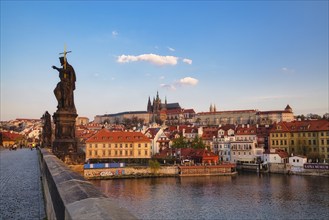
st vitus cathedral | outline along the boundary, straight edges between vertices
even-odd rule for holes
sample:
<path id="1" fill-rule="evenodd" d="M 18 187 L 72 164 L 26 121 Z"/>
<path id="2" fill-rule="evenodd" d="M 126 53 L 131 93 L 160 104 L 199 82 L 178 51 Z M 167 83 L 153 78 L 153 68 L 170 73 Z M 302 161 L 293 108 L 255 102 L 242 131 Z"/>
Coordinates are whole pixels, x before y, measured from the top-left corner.
<path id="1" fill-rule="evenodd" d="M 166 102 L 162 103 L 160 98 L 159 97 L 158 90 L 157 93 L 156 97 L 153 98 L 153 102 L 151 104 L 151 100 L 149 96 L 147 107 L 147 111 L 150 115 L 150 122 L 154 122 L 160 124 L 161 124 L 167 120 L 168 109 L 169 110 L 173 110 L 173 109 L 181 111 L 182 110 L 179 104 L 180 103 L 171 103 L 167 104 L 167 100 L 165 97 L 165 101 Z"/>
<path id="2" fill-rule="evenodd" d="M 166 109 L 167 104 L 167 100 L 165 98 L 165 104 L 161 103 L 161 99 L 159 97 L 158 90 L 157 93 L 156 97 L 153 98 L 153 102 L 151 104 L 151 101 L 150 96 L 148 100 L 147 111 L 150 115 L 150 121 L 153 122 L 160 124 L 166 119 L 166 113 L 167 107 Z"/>

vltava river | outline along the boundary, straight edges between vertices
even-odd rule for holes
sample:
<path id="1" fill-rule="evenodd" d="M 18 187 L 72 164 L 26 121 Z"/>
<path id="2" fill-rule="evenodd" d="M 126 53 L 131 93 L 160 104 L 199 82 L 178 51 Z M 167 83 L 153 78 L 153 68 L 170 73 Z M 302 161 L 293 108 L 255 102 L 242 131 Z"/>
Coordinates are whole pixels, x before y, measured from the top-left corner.
<path id="1" fill-rule="evenodd" d="M 194 177 L 166 178 L 126 179 L 112 180 L 96 180 L 92 182 L 111 198 L 115 200 L 117 204 L 128 209 L 139 219 L 329 219 L 329 178 L 323 177 L 277 175 L 273 174 L 259 175 L 251 173 L 249 174 L 240 174 L 234 177 L 224 176 Z"/>

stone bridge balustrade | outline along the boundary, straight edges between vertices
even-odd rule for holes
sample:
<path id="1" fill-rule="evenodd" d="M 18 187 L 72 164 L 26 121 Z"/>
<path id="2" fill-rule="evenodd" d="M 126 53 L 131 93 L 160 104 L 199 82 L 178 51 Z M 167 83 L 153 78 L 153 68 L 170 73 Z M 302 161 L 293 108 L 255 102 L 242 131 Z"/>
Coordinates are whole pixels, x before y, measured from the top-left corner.
<path id="1" fill-rule="evenodd" d="M 132 219 L 138 219 L 126 209 L 122 207 L 119 207 L 115 201 L 101 193 L 96 187 L 86 180 L 80 175 L 71 170 L 67 165 L 46 149 L 41 149 L 40 163 L 41 167 L 42 181 L 44 189 L 46 207 L 46 211 L 48 219 L 123 219 L 127 220 Z"/>

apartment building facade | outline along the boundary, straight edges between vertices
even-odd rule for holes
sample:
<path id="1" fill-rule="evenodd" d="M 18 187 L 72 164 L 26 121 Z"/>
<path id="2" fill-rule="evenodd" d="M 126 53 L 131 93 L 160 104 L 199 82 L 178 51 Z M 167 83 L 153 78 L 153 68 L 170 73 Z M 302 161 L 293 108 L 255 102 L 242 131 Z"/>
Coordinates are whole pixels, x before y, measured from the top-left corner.
<path id="1" fill-rule="evenodd" d="M 320 156 L 321 159 L 329 158 L 329 121 L 325 119 L 323 120 L 310 120 L 302 121 L 282 122 L 275 124 L 270 131 L 269 138 L 270 149 L 280 149 L 285 151 L 289 153 L 289 155 L 293 154 L 296 155 L 308 155 L 315 154 Z"/>
<path id="2" fill-rule="evenodd" d="M 150 139 L 140 132 L 111 131 L 104 128 L 99 131 L 93 136 L 86 140 L 86 160 L 91 159 L 147 159 L 151 158 L 151 143 Z"/>

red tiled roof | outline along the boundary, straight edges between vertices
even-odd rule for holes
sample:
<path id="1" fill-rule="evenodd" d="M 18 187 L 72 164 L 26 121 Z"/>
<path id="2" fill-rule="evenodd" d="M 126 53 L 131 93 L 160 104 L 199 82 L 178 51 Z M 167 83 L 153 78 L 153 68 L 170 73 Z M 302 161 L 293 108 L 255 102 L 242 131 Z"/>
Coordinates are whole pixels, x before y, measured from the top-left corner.
<path id="1" fill-rule="evenodd" d="M 255 125 L 251 125 L 248 127 L 249 126 L 241 127 L 243 126 L 238 126 L 236 129 L 236 133 L 234 134 L 239 135 L 256 135 L 256 133 L 257 129 Z"/>
<path id="2" fill-rule="evenodd" d="M 158 128 L 148 128 L 146 132 L 144 133 L 146 134 L 150 134 L 151 138 L 153 139 L 160 129 Z"/>
<path id="3" fill-rule="evenodd" d="M 183 112 L 186 113 L 190 113 L 195 114 L 195 113 L 194 109 L 184 109 Z"/>
<path id="4" fill-rule="evenodd" d="M 23 138 L 23 136 L 17 133 L 11 132 L 1 132 L 2 134 L 2 140 L 5 141 L 13 141 Z"/>
<path id="5" fill-rule="evenodd" d="M 310 120 L 300 121 L 284 122 L 280 122 L 276 124 L 274 124 L 273 129 L 272 127 L 271 132 L 296 132 L 315 131 L 329 131 L 329 121 L 324 119 L 320 119 L 322 120 Z"/>

